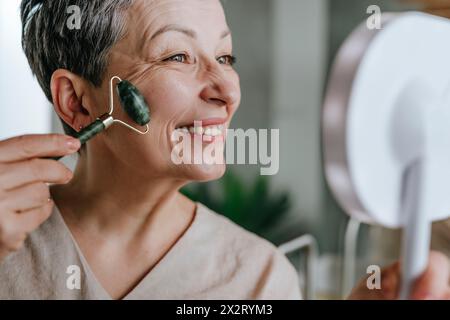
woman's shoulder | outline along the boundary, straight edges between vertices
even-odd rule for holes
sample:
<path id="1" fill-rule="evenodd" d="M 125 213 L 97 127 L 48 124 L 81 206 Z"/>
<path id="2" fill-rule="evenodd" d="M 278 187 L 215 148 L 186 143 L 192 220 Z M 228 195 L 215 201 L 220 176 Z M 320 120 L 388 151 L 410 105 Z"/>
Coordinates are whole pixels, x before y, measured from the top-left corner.
<path id="1" fill-rule="evenodd" d="M 247 230 L 234 222 L 229 218 L 210 209 L 206 206 L 200 203 L 197 203 L 197 213 L 200 227 L 203 227 L 203 231 L 207 233 L 210 238 L 227 245 L 231 248 L 235 249 L 239 252 L 243 250 L 246 251 L 251 251 L 258 247 L 260 254 L 276 254 L 278 251 L 276 247 L 269 241 Z"/>
<path id="2" fill-rule="evenodd" d="M 253 294 L 253 298 L 282 299 L 300 299 L 301 297 L 297 272 L 294 267 L 287 258 L 277 247 L 267 240 L 247 230 L 233 222 L 228 218 L 213 211 L 202 204 L 198 203 L 197 214 L 199 231 L 198 235 L 215 251 L 219 261 L 225 262 L 232 268 L 239 269 L 241 275 L 249 281 L 255 281 L 255 286 Z"/>

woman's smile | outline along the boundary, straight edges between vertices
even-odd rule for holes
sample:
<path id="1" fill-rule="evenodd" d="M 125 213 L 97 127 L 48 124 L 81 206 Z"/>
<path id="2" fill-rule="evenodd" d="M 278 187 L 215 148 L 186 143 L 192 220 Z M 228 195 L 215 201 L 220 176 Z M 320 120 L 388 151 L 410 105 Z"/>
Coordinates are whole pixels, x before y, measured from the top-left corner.
<path id="1" fill-rule="evenodd" d="M 184 134 L 189 134 L 193 139 L 196 136 L 200 136 L 204 142 L 213 142 L 219 139 L 223 140 L 226 135 L 227 125 L 227 118 L 208 118 L 210 119 L 199 120 L 195 120 L 178 126 L 175 130 Z"/>

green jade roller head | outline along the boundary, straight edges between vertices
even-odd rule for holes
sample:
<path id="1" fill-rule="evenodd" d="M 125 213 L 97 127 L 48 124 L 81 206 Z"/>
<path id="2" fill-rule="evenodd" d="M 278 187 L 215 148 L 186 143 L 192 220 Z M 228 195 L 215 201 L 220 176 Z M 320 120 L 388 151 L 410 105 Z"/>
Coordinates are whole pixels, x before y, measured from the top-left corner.
<path id="1" fill-rule="evenodd" d="M 146 125 L 150 122 L 149 108 L 145 100 L 145 99 L 135 86 L 128 81 L 124 80 L 117 84 L 117 91 L 123 108 L 133 121 L 142 126 Z"/>
<path id="2" fill-rule="evenodd" d="M 128 81 L 124 80 L 120 80 L 116 87 L 121 104 L 124 110 L 134 122 L 142 126 L 147 125 L 150 121 L 149 108 L 145 100 L 145 99 L 135 86 Z M 83 144 L 99 133 L 109 128 L 115 121 L 125 125 L 138 133 L 146 134 L 139 131 L 119 120 L 117 120 L 112 117 L 113 106 L 112 87 L 111 89 L 111 105 L 110 112 L 101 116 L 97 120 L 81 131 L 76 136 L 81 142 Z M 111 82 L 115 79 L 118 77 L 114 77 Z"/>
<path id="3" fill-rule="evenodd" d="M 148 124 L 150 120 L 149 108 L 143 96 L 133 84 L 126 80 L 122 80 L 118 77 L 113 77 L 110 82 L 110 110 L 88 126 L 74 136 L 80 140 L 81 144 L 85 143 L 101 132 L 109 128 L 113 123 L 117 122 L 142 135 L 145 135 L 149 130 Z M 119 80 L 116 86 L 117 91 L 122 107 L 129 117 L 137 124 L 141 126 L 146 126 L 146 131 L 144 132 L 138 130 L 123 121 L 113 118 L 112 114 L 114 109 L 113 100 L 113 83 L 115 79 Z M 52 158 L 52 159 L 58 160 L 62 157 Z"/>

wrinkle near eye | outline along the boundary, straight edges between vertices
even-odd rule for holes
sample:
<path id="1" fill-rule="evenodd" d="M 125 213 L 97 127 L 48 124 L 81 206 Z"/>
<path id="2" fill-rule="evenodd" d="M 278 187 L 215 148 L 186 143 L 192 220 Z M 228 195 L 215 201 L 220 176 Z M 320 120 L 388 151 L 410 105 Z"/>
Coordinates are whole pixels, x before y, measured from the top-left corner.
<path id="1" fill-rule="evenodd" d="M 158 67 L 153 64 L 151 64 L 144 62 L 142 62 L 132 67 L 129 74 L 127 75 L 127 79 L 130 79 L 128 80 L 137 84 L 146 81 L 151 81 L 154 76 L 153 70 L 154 70 Z"/>

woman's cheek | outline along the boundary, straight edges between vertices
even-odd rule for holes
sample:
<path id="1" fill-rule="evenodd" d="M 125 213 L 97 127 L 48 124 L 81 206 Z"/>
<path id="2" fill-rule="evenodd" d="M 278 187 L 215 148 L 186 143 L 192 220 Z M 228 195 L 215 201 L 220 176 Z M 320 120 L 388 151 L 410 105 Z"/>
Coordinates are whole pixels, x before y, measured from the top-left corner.
<path id="1" fill-rule="evenodd" d="M 181 115 L 188 111 L 195 103 L 195 89 L 193 85 L 193 79 L 189 78 L 182 74 L 176 74 L 164 75 L 160 77 L 155 77 L 149 86 L 149 90 L 146 96 L 147 101 L 149 101 L 151 111 L 162 117 L 167 117 L 169 121 L 174 115 Z"/>
<path id="2" fill-rule="evenodd" d="M 235 70 L 233 76 L 234 77 L 235 89 L 237 93 L 237 97 L 236 101 L 231 108 L 231 113 L 233 114 L 236 112 L 240 105 L 242 96 L 241 95 L 240 79 L 239 75 Z"/>

